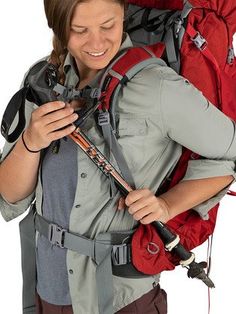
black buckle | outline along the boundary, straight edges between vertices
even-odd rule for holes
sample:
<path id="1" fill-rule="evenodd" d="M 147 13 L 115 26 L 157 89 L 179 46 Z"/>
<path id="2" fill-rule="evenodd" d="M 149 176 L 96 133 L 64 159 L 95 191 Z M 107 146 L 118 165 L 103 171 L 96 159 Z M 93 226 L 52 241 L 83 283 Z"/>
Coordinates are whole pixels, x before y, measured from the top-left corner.
<path id="1" fill-rule="evenodd" d="M 131 248 L 130 244 L 128 244 L 124 243 L 124 244 L 117 245 L 113 245 L 112 250 L 112 254 L 111 254 L 113 265 L 117 266 L 118 265 L 123 265 L 127 264 L 131 262 Z"/>
<path id="2" fill-rule="evenodd" d="M 65 248 L 64 247 L 65 232 L 67 232 L 67 230 L 62 228 L 59 226 L 55 224 L 51 223 L 50 225 L 49 223 L 48 238 L 49 242 L 52 244 L 57 246 L 61 248 Z"/>

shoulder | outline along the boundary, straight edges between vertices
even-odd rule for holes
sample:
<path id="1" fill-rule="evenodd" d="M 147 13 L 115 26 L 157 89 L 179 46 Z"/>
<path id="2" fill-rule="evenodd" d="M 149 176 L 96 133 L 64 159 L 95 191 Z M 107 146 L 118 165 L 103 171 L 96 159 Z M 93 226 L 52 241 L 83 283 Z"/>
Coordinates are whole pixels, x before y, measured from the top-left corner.
<path id="1" fill-rule="evenodd" d="M 23 87 L 25 80 L 30 70 L 37 64 L 42 61 L 48 61 L 49 59 L 49 55 L 45 56 L 39 59 L 32 64 L 27 70 L 24 75 L 21 83 L 21 87 Z"/>

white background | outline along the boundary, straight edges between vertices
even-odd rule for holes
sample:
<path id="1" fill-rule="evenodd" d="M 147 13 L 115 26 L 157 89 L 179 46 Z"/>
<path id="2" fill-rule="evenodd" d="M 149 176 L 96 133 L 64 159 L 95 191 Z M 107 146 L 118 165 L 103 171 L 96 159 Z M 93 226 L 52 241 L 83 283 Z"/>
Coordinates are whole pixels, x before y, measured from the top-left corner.
<path id="1" fill-rule="evenodd" d="M 14 0 L 1 2 L 0 37 L 1 44 L 0 55 L 0 88 L 1 94 L 0 117 L 13 94 L 18 90 L 24 73 L 33 62 L 49 53 L 51 49 L 51 33 L 47 26 L 43 8 L 43 1 L 34 1 L 30 0 L 18 1 Z M 211 277 L 217 287 L 210 292 L 211 308 L 211 314 L 232 314 L 236 312 L 235 288 L 236 276 L 235 261 L 236 257 L 235 248 L 236 198 L 227 195 L 222 202 L 213 241 L 212 266 Z M 24 217 L 22 216 L 6 224 L 0 215 L 0 312 L 6 314 L 21 314 L 21 283 L 20 251 L 18 229 L 18 222 Z M 168 292 L 169 314 L 208 314 L 208 290 L 202 282 L 187 278 L 185 269 L 179 267 L 174 271 L 164 273 L 162 277 L 162 285 Z M 204 245 L 194 251 L 197 255 L 197 261 L 206 260 L 208 246 Z M 3 147 L 3 138 L 0 136 L 0 147 Z"/>

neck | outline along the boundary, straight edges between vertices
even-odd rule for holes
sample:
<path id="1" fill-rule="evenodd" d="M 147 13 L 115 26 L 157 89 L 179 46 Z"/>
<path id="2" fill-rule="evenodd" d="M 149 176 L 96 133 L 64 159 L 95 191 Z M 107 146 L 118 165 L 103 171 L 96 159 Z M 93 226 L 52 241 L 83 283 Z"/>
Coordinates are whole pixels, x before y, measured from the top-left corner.
<path id="1" fill-rule="evenodd" d="M 83 76 L 80 71 L 80 78 L 79 85 L 79 89 L 81 89 L 88 85 L 94 78 L 95 77 L 97 72 L 93 73 L 89 74 L 91 75 Z"/>
<path id="2" fill-rule="evenodd" d="M 91 69 L 85 66 L 76 60 L 76 64 L 78 69 L 79 69 L 79 75 L 80 79 L 79 86 L 80 89 L 84 87 L 90 83 L 95 77 L 98 71 L 99 70 Z"/>

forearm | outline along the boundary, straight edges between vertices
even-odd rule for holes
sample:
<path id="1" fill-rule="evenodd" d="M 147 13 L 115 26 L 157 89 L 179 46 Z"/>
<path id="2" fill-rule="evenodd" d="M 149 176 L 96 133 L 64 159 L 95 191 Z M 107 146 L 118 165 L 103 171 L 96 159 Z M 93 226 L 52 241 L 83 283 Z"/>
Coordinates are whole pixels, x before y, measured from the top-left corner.
<path id="1" fill-rule="evenodd" d="M 166 202 L 169 211 L 169 215 L 170 219 L 183 212 L 198 205 L 214 196 L 215 195 L 227 186 L 233 181 L 233 177 L 229 175 L 230 176 L 225 176 L 208 178 L 195 180 L 190 180 L 182 181 L 165 193 L 159 196 Z"/>
<path id="2" fill-rule="evenodd" d="M 38 174 L 38 170 L 40 158 L 40 153 L 31 153 L 26 150 L 24 146 L 21 138 L 20 138 L 13 149 L 0 166 L 0 193 L 8 202 L 13 203 L 23 199 L 29 195 L 34 191 L 36 185 Z"/>

